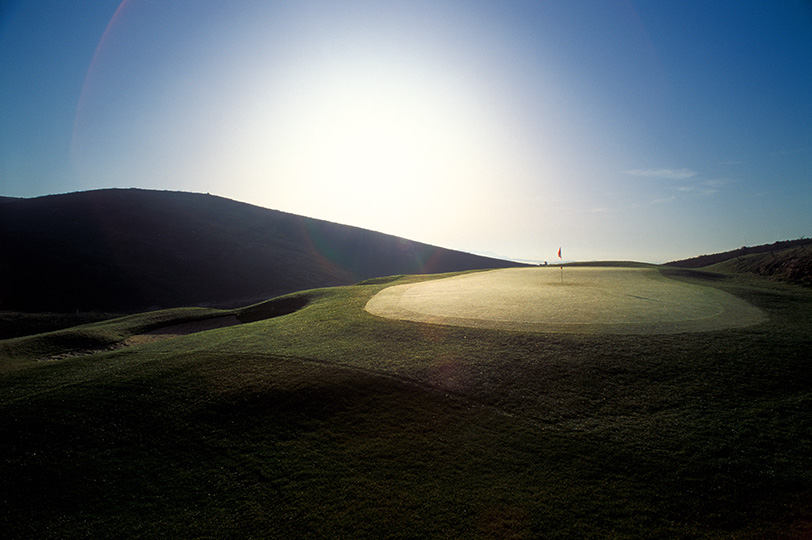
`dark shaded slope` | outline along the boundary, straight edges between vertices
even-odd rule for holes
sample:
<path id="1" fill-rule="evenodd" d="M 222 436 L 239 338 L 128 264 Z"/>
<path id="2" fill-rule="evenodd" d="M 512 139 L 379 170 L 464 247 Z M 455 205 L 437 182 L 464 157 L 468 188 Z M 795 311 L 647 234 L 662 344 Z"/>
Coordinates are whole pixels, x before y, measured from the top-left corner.
<path id="1" fill-rule="evenodd" d="M 739 249 L 721 253 L 701 256 L 689 259 L 665 263 L 669 266 L 687 268 L 702 268 L 711 267 L 710 270 L 729 273 L 749 273 L 808 285 L 812 285 L 812 239 L 799 239 L 790 241 L 781 241 L 770 244 L 751 247 L 743 247 Z"/>
<path id="2" fill-rule="evenodd" d="M 712 265 L 712 270 L 730 273 L 749 273 L 801 284 L 807 286 L 812 286 L 812 243 L 781 250 L 747 255 Z"/>
<path id="3" fill-rule="evenodd" d="M 209 195 L 178 192 L 115 189 L 6 201 L 0 208 L 0 309 L 26 311 L 56 311 L 93 310 L 126 311 L 200 304 L 229 306 L 308 288 L 349 284 L 372 277 L 405 273 L 439 272 L 512 266 L 514 263 L 443 249 L 371 231 L 280 212 Z"/>
<path id="4" fill-rule="evenodd" d="M 719 253 L 702 255 L 686 259 L 668 262 L 664 265 L 686 268 L 699 268 L 742 257 L 748 255 L 763 253 L 769 253 L 774 254 L 775 252 L 805 245 L 812 245 L 812 239 L 798 239 L 796 240 L 777 241 L 772 244 L 767 244 L 749 247 L 745 246 L 737 249 Z"/>

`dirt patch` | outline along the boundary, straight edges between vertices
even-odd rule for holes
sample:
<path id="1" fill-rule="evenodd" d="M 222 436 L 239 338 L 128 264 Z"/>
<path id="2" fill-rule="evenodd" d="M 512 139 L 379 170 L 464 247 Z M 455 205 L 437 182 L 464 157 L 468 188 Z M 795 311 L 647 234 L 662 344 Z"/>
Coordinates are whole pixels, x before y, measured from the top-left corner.
<path id="1" fill-rule="evenodd" d="M 122 343 L 115 343 L 103 348 L 83 349 L 69 351 L 46 357 L 39 358 L 37 362 L 47 362 L 63 360 L 92 354 L 113 351 L 127 346 Z"/>
<path id="2" fill-rule="evenodd" d="M 241 322 L 236 316 L 231 315 L 219 317 L 211 318 L 163 327 L 154 330 L 147 333 L 147 335 L 185 335 L 241 324 Z"/>
<path id="3" fill-rule="evenodd" d="M 278 317 L 293 313 L 307 306 L 310 302 L 310 294 L 296 294 L 272 299 L 262 303 L 242 309 L 238 315 L 240 322 L 246 323 Z"/>
<path id="4" fill-rule="evenodd" d="M 164 340 L 205 331 L 237 325 L 243 323 L 235 316 L 223 316 L 173 325 L 159 328 L 143 334 L 134 335 L 120 342 L 101 348 L 83 349 L 66 352 L 38 359 L 42 362 L 61 360 L 120 349 Z"/>
<path id="5" fill-rule="evenodd" d="M 178 324 L 159 328 L 143 334 L 132 336 L 122 342 L 123 346 L 133 346 L 201 332 L 241 324 L 241 321 L 235 316 L 231 315 Z"/>

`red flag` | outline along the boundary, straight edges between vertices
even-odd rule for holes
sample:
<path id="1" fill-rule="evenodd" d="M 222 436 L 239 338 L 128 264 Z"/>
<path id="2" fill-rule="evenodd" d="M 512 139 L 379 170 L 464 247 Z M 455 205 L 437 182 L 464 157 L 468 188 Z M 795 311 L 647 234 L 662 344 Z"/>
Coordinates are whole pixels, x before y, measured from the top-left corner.
<path id="1" fill-rule="evenodd" d="M 561 248 L 559 248 L 558 253 L 558 257 L 561 258 Z"/>

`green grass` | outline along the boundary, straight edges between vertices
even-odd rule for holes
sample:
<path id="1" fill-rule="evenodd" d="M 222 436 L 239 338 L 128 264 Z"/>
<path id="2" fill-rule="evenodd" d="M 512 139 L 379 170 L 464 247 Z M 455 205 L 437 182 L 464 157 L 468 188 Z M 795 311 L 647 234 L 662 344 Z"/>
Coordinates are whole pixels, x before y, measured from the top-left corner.
<path id="1" fill-rule="evenodd" d="M 808 364 L 812 341 L 812 291 L 780 284 L 674 270 L 677 278 L 715 286 L 742 297 L 769 313 L 769 321 L 746 329 L 658 336 L 531 334 L 424 325 L 376 318 L 362 310 L 367 300 L 385 286 L 430 278 L 408 276 L 356 286 L 308 291 L 232 313 L 254 322 L 135 347 L 49 362 L 37 362 L 37 354 L 56 348 L 54 334 L 0 341 L 0 529 L 10 538 L 194 537 L 587 538 L 806 538 L 812 531 L 812 387 Z M 104 343 L 170 322 L 223 314 L 170 310 L 60 331 L 62 338 Z"/>
<path id="2" fill-rule="evenodd" d="M 117 348 L 120 343 L 128 337 L 173 324 L 178 324 L 208 319 L 214 317 L 236 313 L 236 311 L 228 311 L 205 308 L 181 308 L 149 312 L 90 323 L 71 328 L 52 331 L 39 335 L 19 337 L 0 341 L 0 372 L 26 367 L 33 360 L 43 360 L 55 355 L 62 355 Z"/>

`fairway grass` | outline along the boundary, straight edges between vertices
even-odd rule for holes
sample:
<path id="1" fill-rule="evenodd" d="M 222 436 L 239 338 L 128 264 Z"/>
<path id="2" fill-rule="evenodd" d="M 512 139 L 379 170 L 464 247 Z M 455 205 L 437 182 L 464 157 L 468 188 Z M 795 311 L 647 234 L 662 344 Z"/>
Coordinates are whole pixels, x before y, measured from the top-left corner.
<path id="1" fill-rule="evenodd" d="M 690 286 L 713 287 L 760 309 L 766 317 L 753 326 L 677 334 L 545 333 L 438 325 L 376 317 L 363 308 L 385 287 L 430 282 L 440 276 L 406 276 L 346 287 L 306 291 L 233 312 L 169 311 L 87 325 L 73 330 L 0 342 L 0 378 L 0 529 L 7 538 L 652 538 L 808 538 L 812 530 L 812 381 L 808 354 L 812 343 L 812 290 L 778 284 L 673 269 L 669 275 Z M 193 320 L 233 316 L 249 322 L 93 354 L 41 362 L 36 354 L 52 354 L 59 342 L 105 343 Z"/>
<path id="2" fill-rule="evenodd" d="M 505 269 L 452 277 L 415 284 L 392 286 L 376 294 L 366 305 L 366 310 L 381 317 L 437 324 L 541 332 L 615 333 L 622 334 L 647 333 L 681 333 L 749 326 L 763 321 L 764 313 L 740 299 L 718 289 L 667 279 L 655 268 L 615 268 L 573 267 L 564 269 L 546 267 Z"/>

